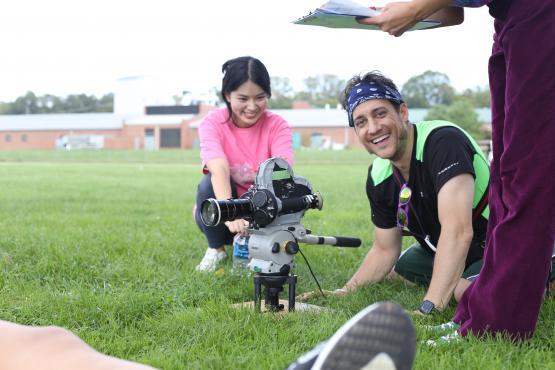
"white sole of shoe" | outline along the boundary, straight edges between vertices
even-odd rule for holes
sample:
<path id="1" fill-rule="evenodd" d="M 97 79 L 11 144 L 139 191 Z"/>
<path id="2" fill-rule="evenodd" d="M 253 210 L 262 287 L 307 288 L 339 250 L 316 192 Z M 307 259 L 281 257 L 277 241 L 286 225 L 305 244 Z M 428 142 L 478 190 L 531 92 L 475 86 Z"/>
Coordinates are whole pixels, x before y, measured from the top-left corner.
<path id="1" fill-rule="evenodd" d="M 415 330 L 410 318 L 400 306 L 392 302 L 379 302 L 368 307 L 361 311 L 342 326 L 327 342 L 312 368 L 313 370 L 394 369 L 398 370 L 411 369 L 415 354 L 416 340 Z M 377 367 L 380 363 L 384 367 Z"/>

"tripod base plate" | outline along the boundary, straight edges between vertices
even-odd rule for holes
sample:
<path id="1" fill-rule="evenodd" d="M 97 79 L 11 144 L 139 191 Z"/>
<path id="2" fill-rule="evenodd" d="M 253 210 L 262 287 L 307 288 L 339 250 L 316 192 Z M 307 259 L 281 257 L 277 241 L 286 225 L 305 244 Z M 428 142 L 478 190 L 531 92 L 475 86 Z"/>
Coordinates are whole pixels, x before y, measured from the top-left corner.
<path id="1" fill-rule="evenodd" d="M 297 302 L 295 305 L 295 311 L 299 312 L 300 311 L 305 312 L 309 311 L 310 312 L 317 312 L 321 311 L 330 310 L 328 308 L 320 306 L 305 303 L 301 303 Z M 244 302 L 231 305 L 232 308 L 239 309 L 254 309 L 255 305 L 253 300 L 249 302 Z M 288 306 L 288 301 L 280 298 L 279 303 L 284 305 L 284 310 L 279 311 L 275 313 L 281 314 L 285 314 L 289 313 Z M 263 303 L 260 312 L 270 312 Z"/>

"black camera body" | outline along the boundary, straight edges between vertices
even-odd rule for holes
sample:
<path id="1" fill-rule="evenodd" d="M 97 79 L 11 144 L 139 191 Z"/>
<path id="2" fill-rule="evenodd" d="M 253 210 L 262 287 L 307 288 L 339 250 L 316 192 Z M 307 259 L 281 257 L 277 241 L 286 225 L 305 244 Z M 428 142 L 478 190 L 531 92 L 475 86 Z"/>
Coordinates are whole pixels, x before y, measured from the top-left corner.
<path id="1" fill-rule="evenodd" d="M 312 193 L 312 188 L 305 178 L 294 175 L 292 169 L 286 161 L 280 158 L 271 158 L 262 163 L 257 173 L 254 185 L 238 199 L 219 200 L 208 199 L 201 204 L 201 221 L 208 226 L 215 226 L 223 222 L 242 218 L 249 221 L 251 228 L 257 229 L 277 224 L 281 225 L 300 222 L 305 210 L 313 208 L 321 209 L 323 205 L 323 200 L 320 193 Z"/>

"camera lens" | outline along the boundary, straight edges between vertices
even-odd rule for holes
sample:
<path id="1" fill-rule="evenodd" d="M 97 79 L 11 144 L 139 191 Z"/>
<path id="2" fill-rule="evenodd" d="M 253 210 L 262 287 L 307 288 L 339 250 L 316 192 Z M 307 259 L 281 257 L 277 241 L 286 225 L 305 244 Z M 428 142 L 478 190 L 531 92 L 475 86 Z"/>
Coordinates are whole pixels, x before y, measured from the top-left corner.
<path id="1" fill-rule="evenodd" d="M 207 226 L 217 226 L 222 222 L 229 221 L 241 218 L 248 218 L 251 216 L 253 208 L 250 199 L 238 199 L 218 200 L 211 198 L 204 201 L 201 206 L 201 211 L 200 213 L 202 222 Z"/>
<path id="2" fill-rule="evenodd" d="M 207 226 L 214 226 L 219 224 L 221 215 L 218 204 L 217 200 L 213 199 L 208 199 L 202 202 L 200 215 L 202 222 Z"/>

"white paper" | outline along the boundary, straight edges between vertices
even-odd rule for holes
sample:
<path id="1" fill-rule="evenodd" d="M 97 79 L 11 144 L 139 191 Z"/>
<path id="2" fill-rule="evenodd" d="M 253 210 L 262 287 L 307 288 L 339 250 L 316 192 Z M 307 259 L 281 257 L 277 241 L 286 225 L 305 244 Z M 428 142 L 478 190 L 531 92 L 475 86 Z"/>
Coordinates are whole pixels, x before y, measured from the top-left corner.
<path id="1" fill-rule="evenodd" d="M 356 19 L 359 17 L 372 17 L 381 14 L 377 11 L 363 6 L 355 2 L 348 0 L 330 0 L 309 14 L 294 21 L 291 23 L 303 25 L 312 25 L 333 28 L 348 28 L 374 30 L 380 30 L 379 27 L 372 25 L 366 25 L 358 23 Z M 414 30 L 419 30 L 438 26 L 441 22 L 431 21 L 420 21 L 412 27 L 409 31 Z"/>

